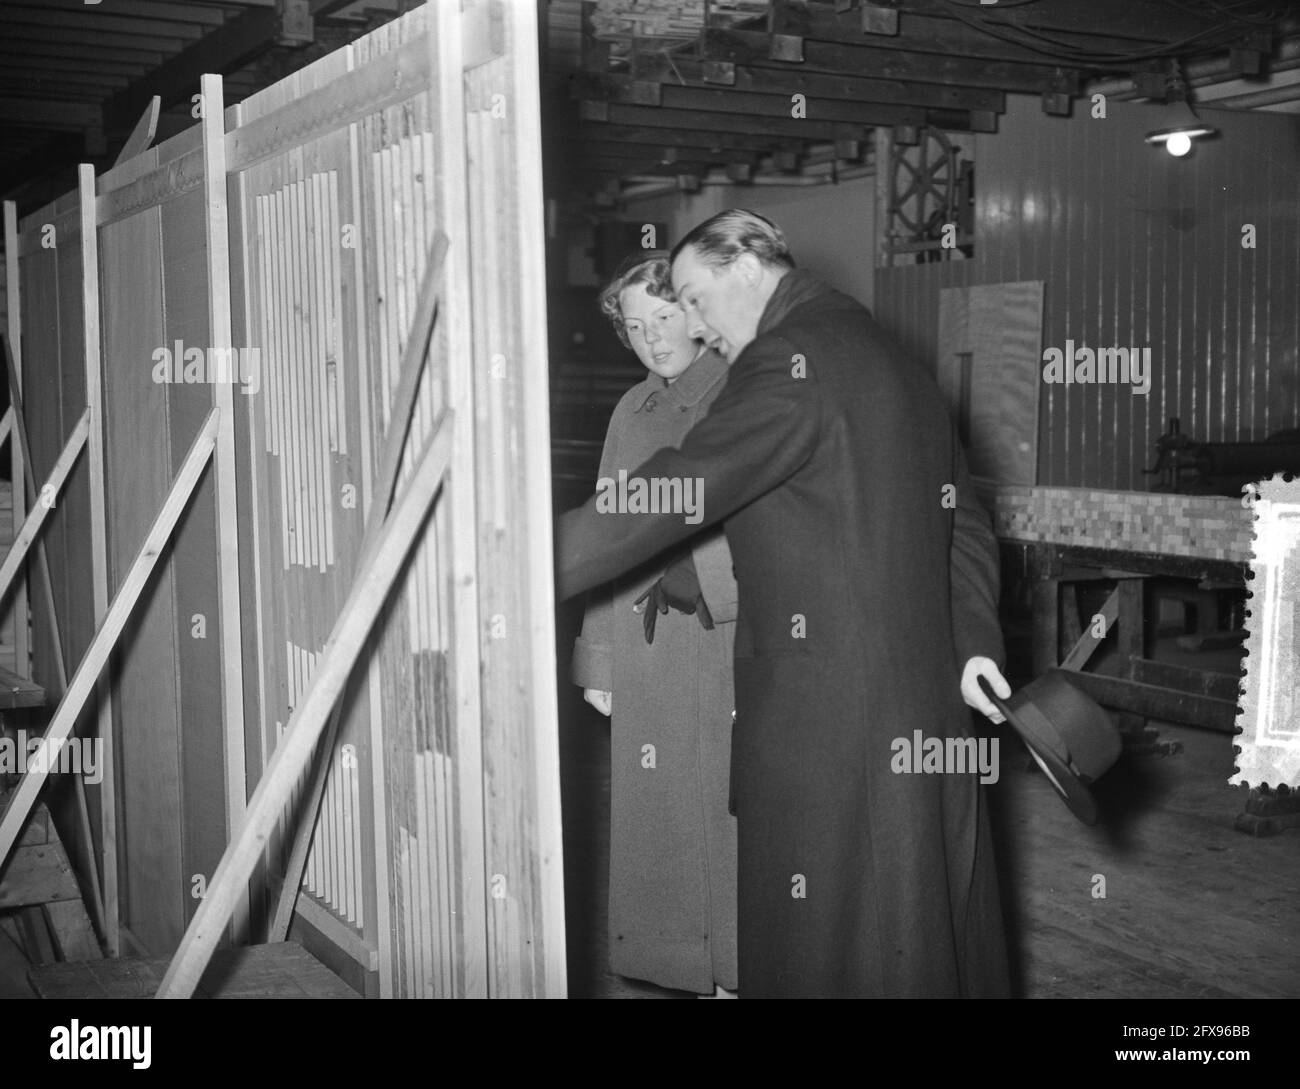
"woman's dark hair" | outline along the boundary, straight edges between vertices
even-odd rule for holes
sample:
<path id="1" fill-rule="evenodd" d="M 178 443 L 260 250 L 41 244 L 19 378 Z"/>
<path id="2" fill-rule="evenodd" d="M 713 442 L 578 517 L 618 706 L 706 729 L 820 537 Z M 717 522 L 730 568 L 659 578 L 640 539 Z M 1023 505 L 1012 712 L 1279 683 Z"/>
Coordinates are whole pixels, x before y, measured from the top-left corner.
<path id="1" fill-rule="evenodd" d="M 620 340 L 625 347 L 631 347 L 625 328 L 619 301 L 622 290 L 642 283 L 650 295 L 675 303 L 676 297 L 671 285 L 669 256 L 667 251 L 657 250 L 637 251 L 621 262 L 610 282 L 601 290 L 598 300 L 602 312 L 610 319 Z"/>

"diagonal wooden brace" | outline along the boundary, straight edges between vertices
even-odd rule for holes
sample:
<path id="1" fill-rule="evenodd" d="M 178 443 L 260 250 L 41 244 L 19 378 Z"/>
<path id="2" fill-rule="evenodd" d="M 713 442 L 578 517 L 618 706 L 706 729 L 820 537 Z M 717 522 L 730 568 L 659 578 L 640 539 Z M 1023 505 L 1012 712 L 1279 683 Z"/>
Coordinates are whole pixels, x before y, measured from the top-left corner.
<path id="1" fill-rule="evenodd" d="M 157 998 L 186 998 L 191 997 L 291 795 L 306 768 L 384 604 L 425 522 L 451 458 L 453 414 L 445 411 L 383 528 L 375 547 L 362 566 L 332 630 L 306 694 L 294 710 L 288 729 L 274 752 L 248 806 L 243 825 L 226 850 L 157 992 Z"/>
<path id="2" fill-rule="evenodd" d="M 57 496 L 84 446 L 88 435 L 90 411 L 88 407 L 83 413 L 55 463 L 40 495 L 34 496 L 33 506 L 0 567 L 0 601 L 5 598 L 17 573 L 21 570 L 29 550 L 39 534 L 43 524 L 54 504 L 52 500 L 46 501 L 45 497 L 47 493 Z"/>
<path id="3" fill-rule="evenodd" d="M 44 743 L 51 748 L 62 745 L 70 734 L 149 579 L 153 570 L 192 494 L 213 451 L 219 412 L 213 408 L 183 462 L 170 491 L 74 675 L 44 735 Z M 0 866 L 6 860 L 49 774 L 48 763 L 39 771 L 27 771 L 0 817 Z"/>
<path id="4" fill-rule="evenodd" d="M 373 548 L 386 521 L 398 479 L 412 415 L 430 347 L 448 241 L 440 230 L 432 245 L 417 303 L 417 311 L 402 355 L 400 377 L 380 463 L 375 474 L 375 492 L 368 515 L 357 569 L 361 569 Z M 341 720 L 343 700 L 336 703 L 315 762 L 306 801 L 294 833 L 293 843 L 267 941 L 274 943 L 286 940 L 318 818 L 321 800 L 333 759 L 333 751 Z"/>

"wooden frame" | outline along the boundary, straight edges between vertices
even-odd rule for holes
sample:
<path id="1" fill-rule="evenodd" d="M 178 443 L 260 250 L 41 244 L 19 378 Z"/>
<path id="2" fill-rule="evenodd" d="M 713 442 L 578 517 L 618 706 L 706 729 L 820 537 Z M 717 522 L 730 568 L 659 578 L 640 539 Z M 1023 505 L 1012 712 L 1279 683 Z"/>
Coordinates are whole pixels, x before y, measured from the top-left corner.
<path id="1" fill-rule="evenodd" d="M 142 593 L 159 558 L 189 500 L 213 450 L 217 428 L 217 411 L 213 410 L 189 452 L 166 500 L 74 675 L 44 735 L 46 744 L 61 743 L 66 740 L 97 684 L 101 673 Z M 48 768 L 24 774 L 0 818 L 0 859 L 7 858 L 37 797 L 49 774 Z"/>
<path id="2" fill-rule="evenodd" d="M 94 515 L 87 524 L 84 465 L 74 469 L 80 548 L 93 528 L 98 585 L 113 588 L 168 489 L 200 419 L 211 432 L 212 475 L 204 475 L 114 663 L 111 711 L 121 838 L 106 824 L 105 878 L 122 882 L 123 917 L 111 927 L 132 948 L 158 953 L 189 933 L 181 975 L 193 968 L 195 922 L 206 944 L 233 920 L 235 941 L 287 925 L 264 917 L 298 810 L 269 803 L 275 831 L 253 851 L 256 874 L 244 927 L 244 879 L 228 888 L 212 874 L 235 843 L 244 866 L 253 802 L 294 747 L 305 708 L 327 711 L 316 782 L 292 784 L 320 814 L 314 847 L 308 821 L 288 862 L 292 876 L 307 858 L 298 910 L 303 942 L 332 964 L 342 951 L 368 995 L 563 995 L 565 980 L 552 608 L 547 455 L 544 269 L 533 13 L 525 6 L 474 0 L 461 6 L 430 2 L 224 111 L 219 78 L 202 79 L 203 122 L 116 165 L 98 180 L 84 168 L 77 189 L 23 222 L 18 267 L 46 306 L 72 301 L 42 332 L 63 345 L 63 374 L 82 363 L 65 346 L 84 342 Z M 430 443 L 444 451 L 446 488 L 377 613 L 364 678 L 333 702 L 320 695 L 322 678 L 349 667 L 329 641 L 357 571 L 372 572 L 374 525 L 392 539 L 394 479 L 406 488 Z M 231 388 L 181 388 L 179 358 L 202 337 L 203 352 L 260 351 L 267 369 L 243 406 Z M 401 358 L 421 348 L 418 290 L 437 231 L 449 235 L 446 282 L 428 352 L 445 363 L 420 372 Z M 43 459 L 62 412 L 28 404 Z M 105 664 L 105 642 L 79 625 L 74 637 Z M 187 629 L 200 615 L 222 620 L 216 639 Z M 85 658 L 66 695 L 96 687 Z M 55 224 L 62 254 L 42 253 L 45 224 Z M 68 283 L 79 272 L 86 309 L 84 328 Z M 115 617 L 120 593 L 99 603 L 100 627 Z M 490 634 L 483 624 L 509 613 L 509 636 Z M 413 405 L 405 434 L 392 395 Z M 147 370 L 159 343 L 170 371 Z M 298 883 L 289 877 L 281 901 L 292 905 Z M 207 899 L 190 886 L 204 875 Z"/>
<path id="3" fill-rule="evenodd" d="M 266 840 L 310 758 L 399 571 L 426 518 L 447 469 L 451 444 L 452 421 L 450 415 L 443 418 L 370 554 L 366 558 L 335 626 L 318 670 L 303 702 L 296 708 L 283 741 L 274 754 L 248 806 L 246 820 L 226 852 L 160 986 L 157 998 L 188 998 L 193 993 L 261 855 Z"/>
<path id="4" fill-rule="evenodd" d="M 219 419 L 214 464 L 216 492 L 217 563 L 222 672 L 222 707 L 226 797 L 227 839 L 232 838 L 242 822 L 246 801 L 243 684 L 240 611 L 233 384 L 219 381 L 211 383 Z M 229 231 L 227 217 L 227 179 L 223 84 L 220 75 L 203 75 L 201 82 L 205 209 L 205 234 L 209 291 L 208 300 L 210 350 L 229 352 L 232 347 L 230 294 Z M 234 914 L 235 935 L 247 933 L 248 909 L 246 897 Z"/>
<path id="5" fill-rule="evenodd" d="M 0 602 L 5 598 L 15 577 L 24 565 L 29 548 L 38 541 L 40 530 L 54 504 L 38 501 L 34 505 L 0 565 Z M 79 457 L 86 442 L 89 428 L 90 410 L 86 409 L 52 469 L 41 491 L 42 497 L 48 489 L 57 498 L 75 461 Z"/>
<path id="6" fill-rule="evenodd" d="M 437 300 L 447 248 L 446 236 L 439 234 L 427 264 L 414 322 L 402 360 L 402 370 L 380 464 L 375 477 L 377 488 L 367 515 L 366 528 L 361 548 L 362 567 L 377 545 L 392 503 L 416 398 L 429 349 L 429 341 L 437 311 Z M 325 735 L 310 782 L 302 815 L 294 832 L 292 849 L 268 937 L 271 942 L 283 941 L 287 937 L 301 884 L 303 871 L 316 829 L 321 799 L 332 760 L 332 752 L 340 721 L 340 710 L 337 702 L 331 712 Z"/>
<path id="7" fill-rule="evenodd" d="M 149 147 L 155 136 L 160 112 L 161 100 L 159 96 L 154 95 L 124 145 L 114 164 L 120 164 L 140 154 Z"/>
<path id="8" fill-rule="evenodd" d="M 8 332 L 16 384 L 20 392 L 22 387 L 22 323 L 19 266 L 19 237 L 16 202 L 5 200 L 3 207 L 5 242 L 7 309 Z M 24 584 L 17 589 L 11 606 L 14 622 L 15 672 L 20 676 L 30 677 L 30 652 L 27 624 L 27 590 Z M 25 516 L 25 496 L 22 488 L 14 488 L 12 501 L 13 529 L 16 534 Z M 11 473 L 15 481 L 23 478 L 25 453 L 15 449 L 11 454 Z"/>
<path id="9" fill-rule="evenodd" d="M 93 608 L 96 626 L 106 622 L 108 603 L 107 538 L 104 481 L 104 439 L 99 292 L 99 271 L 94 168 L 90 163 L 79 166 L 79 220 L 82 239 L 81 256 L 86 399 L 89 414 L 88 451 Z M 111 706 L 107 684 L 97 684 L 97 735 L 101 742 L 104 771 L 100 786 L 105 944 L 110 957 L 120 953 L 118 881 L 116 777 Z"/>
<path id="10" fill-rule="evenodd" d="M 21 464 L 20 488 L 23 483 L 35 498 L 39 493 L 35 483 L 23 409 L 23 399 L 17 385 L 17 366 L 6 335 L 0 334 L 11 399 L 11 405 L 0 425 L 0 443 L 10 436 L 10 427 L 16 443 L 11 452 L 11 466 Z M 106 933 L 106 916 L 94 836 L 91 828 L 84 780 L 78 778 L 74 795 L 76 814 L 85 852 L 81 859 L 82 877 L 89 887 L 91 898 L 91 914 L 100 934 Z M 53 593 L 53 581 L 44 540 L 39 538 L 36 542 L 42 601 L 54 644 L 54 659 L 59 699 L 66 692 L 68 680 L 65 643 L 62 635 Z M 89 408 L 83 418 L 89 435 Z"/>

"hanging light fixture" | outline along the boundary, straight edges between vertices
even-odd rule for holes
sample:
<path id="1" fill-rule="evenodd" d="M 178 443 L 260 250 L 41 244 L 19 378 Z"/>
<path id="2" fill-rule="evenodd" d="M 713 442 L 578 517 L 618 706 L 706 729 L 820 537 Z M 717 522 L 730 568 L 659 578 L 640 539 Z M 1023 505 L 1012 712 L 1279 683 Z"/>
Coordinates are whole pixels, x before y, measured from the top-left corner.
<path id="1" fill-rule="evenodd" d="M 1148 133 L 1145 139 L 1149 145 L 1162 145 L 1174 157 L 1184 157 L 1191 152 L 1194 140 L 1218 135 L 1217 129 L 1204 123 L 1195 112 L 1191 97 L 1191 92 L 1182 75 L 1178 62 L 1175 58 L 1171 62 L 1167 85 L 1167 118 L 1173 123 L 1168 127 Z"/>

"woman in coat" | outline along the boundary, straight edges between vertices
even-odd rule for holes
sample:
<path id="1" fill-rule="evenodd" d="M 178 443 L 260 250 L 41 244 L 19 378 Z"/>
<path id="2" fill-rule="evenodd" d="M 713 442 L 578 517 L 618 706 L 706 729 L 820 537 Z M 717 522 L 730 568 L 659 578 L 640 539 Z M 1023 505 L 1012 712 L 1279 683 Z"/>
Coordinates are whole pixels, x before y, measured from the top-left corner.
<path id="1" fill-rule="evenodd" d="M 728 809 L 730 738 L 734 705 L 732 676 L 736 596 L 730 553 L 723 535 L 714 530 L 673 555 L 660 556 L 606 587 L 590 601 L 574 652 L 572 676 L 592 705 L 611 718 L 611 811 L 609 915 L 611 969 L 617 974 L 703 995 L 736 988 L 736 824 Z M 726 384 L 726 360 L 687 335 L 685 316 L 671 291 L 667 254 L 647 251 L 627 260 L 599 297 L 622 342 L 633 349 L 650 374 L 621 398 L 611 418 L 600 466 L 601 480 L 616 480 L 662 447 L 677 447 Z M 667 568 L 688 573 L 692 560 L 703 606 L 690 615 L 666 608 L 655 593 Z"/>

